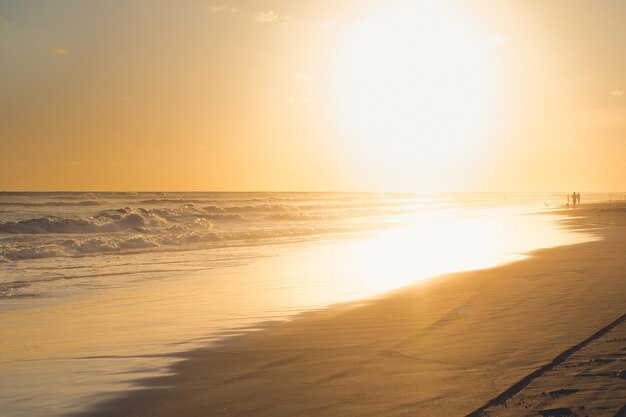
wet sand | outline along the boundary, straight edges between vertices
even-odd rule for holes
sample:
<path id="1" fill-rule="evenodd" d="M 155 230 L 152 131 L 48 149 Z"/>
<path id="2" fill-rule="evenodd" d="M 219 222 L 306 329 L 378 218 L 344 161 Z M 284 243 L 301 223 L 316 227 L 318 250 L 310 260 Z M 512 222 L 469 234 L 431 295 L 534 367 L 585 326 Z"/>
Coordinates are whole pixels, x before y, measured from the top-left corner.
<path id="1" fill-rule="evenodd" d="M 626 207 L 625 203 L 584 206 L 565 219 L 569 227 L 594 231 L 604 236 L 603 240 L 534 252 L 529 259 L 491 269 L 452 274 L 429 280 L 366 302 L 344 305 L 302 315 L 290 322 L 268 326 L 264 330 L 228 340 L 216 347 L 191 352 L 174 369 L 175 375 L 141 382 L 147 388 L 104 403 L 83 416 L 368 416 L 462 416 L 500 404 L 493 401 L 526 378 L 534 375 L 526 385 L 503 401 L 509 401 L 539 383 L 548 384 L 540 390 L 548 393 L 562 388 L 562 379 L 543 379 L 580 353 L 592 357 L 610 355 L 589 353 L 593 340 L 578 349 L 573 349 L 626 313 Z M 626 380 L 613 377 L 614 384 L 604 383 L 602 395 L 571 395 L 584 403 L 567 406 L 571 409 L 582 406 L 595 413 L 570 415 L 615 416 L 623 402 Z M 570 355 L 544 373 L 534 374 L 571 349 Z M 514 415 L 538 415 L 539 405 Z M 595 386 L 592 377 L 584 383 Z"/>

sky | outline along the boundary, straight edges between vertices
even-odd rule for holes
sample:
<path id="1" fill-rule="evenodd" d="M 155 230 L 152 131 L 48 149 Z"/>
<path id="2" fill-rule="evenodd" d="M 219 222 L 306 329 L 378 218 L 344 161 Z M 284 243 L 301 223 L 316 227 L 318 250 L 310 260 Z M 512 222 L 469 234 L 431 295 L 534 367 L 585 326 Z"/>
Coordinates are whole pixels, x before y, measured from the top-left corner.
<path id="1" fill-rule="evenodd" d="M 0 190 L 155 191 L 625 191 L 626 182 L 626 2 L 619 0 L 292 0 L 173 1 L 158 0 L 58 1 L 0 0 Z"/>

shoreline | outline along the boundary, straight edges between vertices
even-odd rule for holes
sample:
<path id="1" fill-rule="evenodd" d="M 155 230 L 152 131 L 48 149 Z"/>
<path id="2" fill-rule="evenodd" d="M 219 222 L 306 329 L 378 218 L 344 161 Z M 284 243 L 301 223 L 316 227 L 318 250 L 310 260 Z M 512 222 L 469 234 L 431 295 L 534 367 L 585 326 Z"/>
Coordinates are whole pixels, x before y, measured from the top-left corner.
<path id="1" fill-rule="evenodd" d="M 78 416 L 169 416 L 220 415 L 224 416 L 361 415 L 465 415 L 478 408 L 534 369 L 544 364 L 564 350 L 584 339 L 623 313 L 624 279 L 617 275 L 626 268 L 626 260 L 621 260 L 619 250 L 626 239 L 626 217 L 624 213 L 594 212 L 594 207 L 610 207 L 606 205 L 584 205 L 575 211 L 562 212 L 571 217 L 565 221 L 570 228 L 601 228 L 603 240 L 535 251 L 526 259 L 489 269 L 448 274 L 426 282 L 417 283 L 374 299 L 303 314 L 291 321 L 270 326 L 262 331 L 231 339 L 216 347 L 189 352 L 173 369 L 174 375 L 141 381 L 147 389 L 125 393 Z"/>

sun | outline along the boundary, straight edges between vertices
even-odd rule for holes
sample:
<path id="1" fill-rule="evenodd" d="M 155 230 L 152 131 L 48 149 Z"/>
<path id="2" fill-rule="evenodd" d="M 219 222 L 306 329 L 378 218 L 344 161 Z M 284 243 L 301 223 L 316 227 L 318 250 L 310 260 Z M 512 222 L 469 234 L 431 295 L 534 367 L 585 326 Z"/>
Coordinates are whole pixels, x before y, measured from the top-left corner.
<path id="1" fill-rule="evenodd" d="M 342 132 L 344 150 L 353 159 L 369 167 L 381 181 L 398 181 L 404 188 L 414 186 L 425 188 L 434 184 L 428 174 L 446 172 L 480 155 L 486 145 L 483 138 L 492 116 L 495 89 L 492 50 L 489 40 L 451 2 L 427 1 L 404 1 L 346 29 L 343 41 L 338 51 L 336 69 L 332 85 L 337 120 Z"/>

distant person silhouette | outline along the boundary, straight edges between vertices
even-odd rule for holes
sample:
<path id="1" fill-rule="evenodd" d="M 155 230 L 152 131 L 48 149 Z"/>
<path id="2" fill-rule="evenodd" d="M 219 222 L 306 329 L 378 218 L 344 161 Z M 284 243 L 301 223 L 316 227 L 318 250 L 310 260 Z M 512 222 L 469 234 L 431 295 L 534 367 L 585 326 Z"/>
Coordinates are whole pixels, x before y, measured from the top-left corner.
<path id="1" fill-rule="evenodd" d="M 571 196 L 568 192 L 567 197 L 567 206 L 566 206 L 569 210 L 571 201 Z"/>
<path id="2" fill-rule="evenodd" d="M 576 209 L 577 201 L 577 195 L 575 191 L 571 196 L 573 207 L 573 209 Z"/>
<path id="3" fill-rule="evenodd" d="M 580 193 L 577 192 L 576 195 L 577 204 L 579 205 L 580 203 Z"/>

